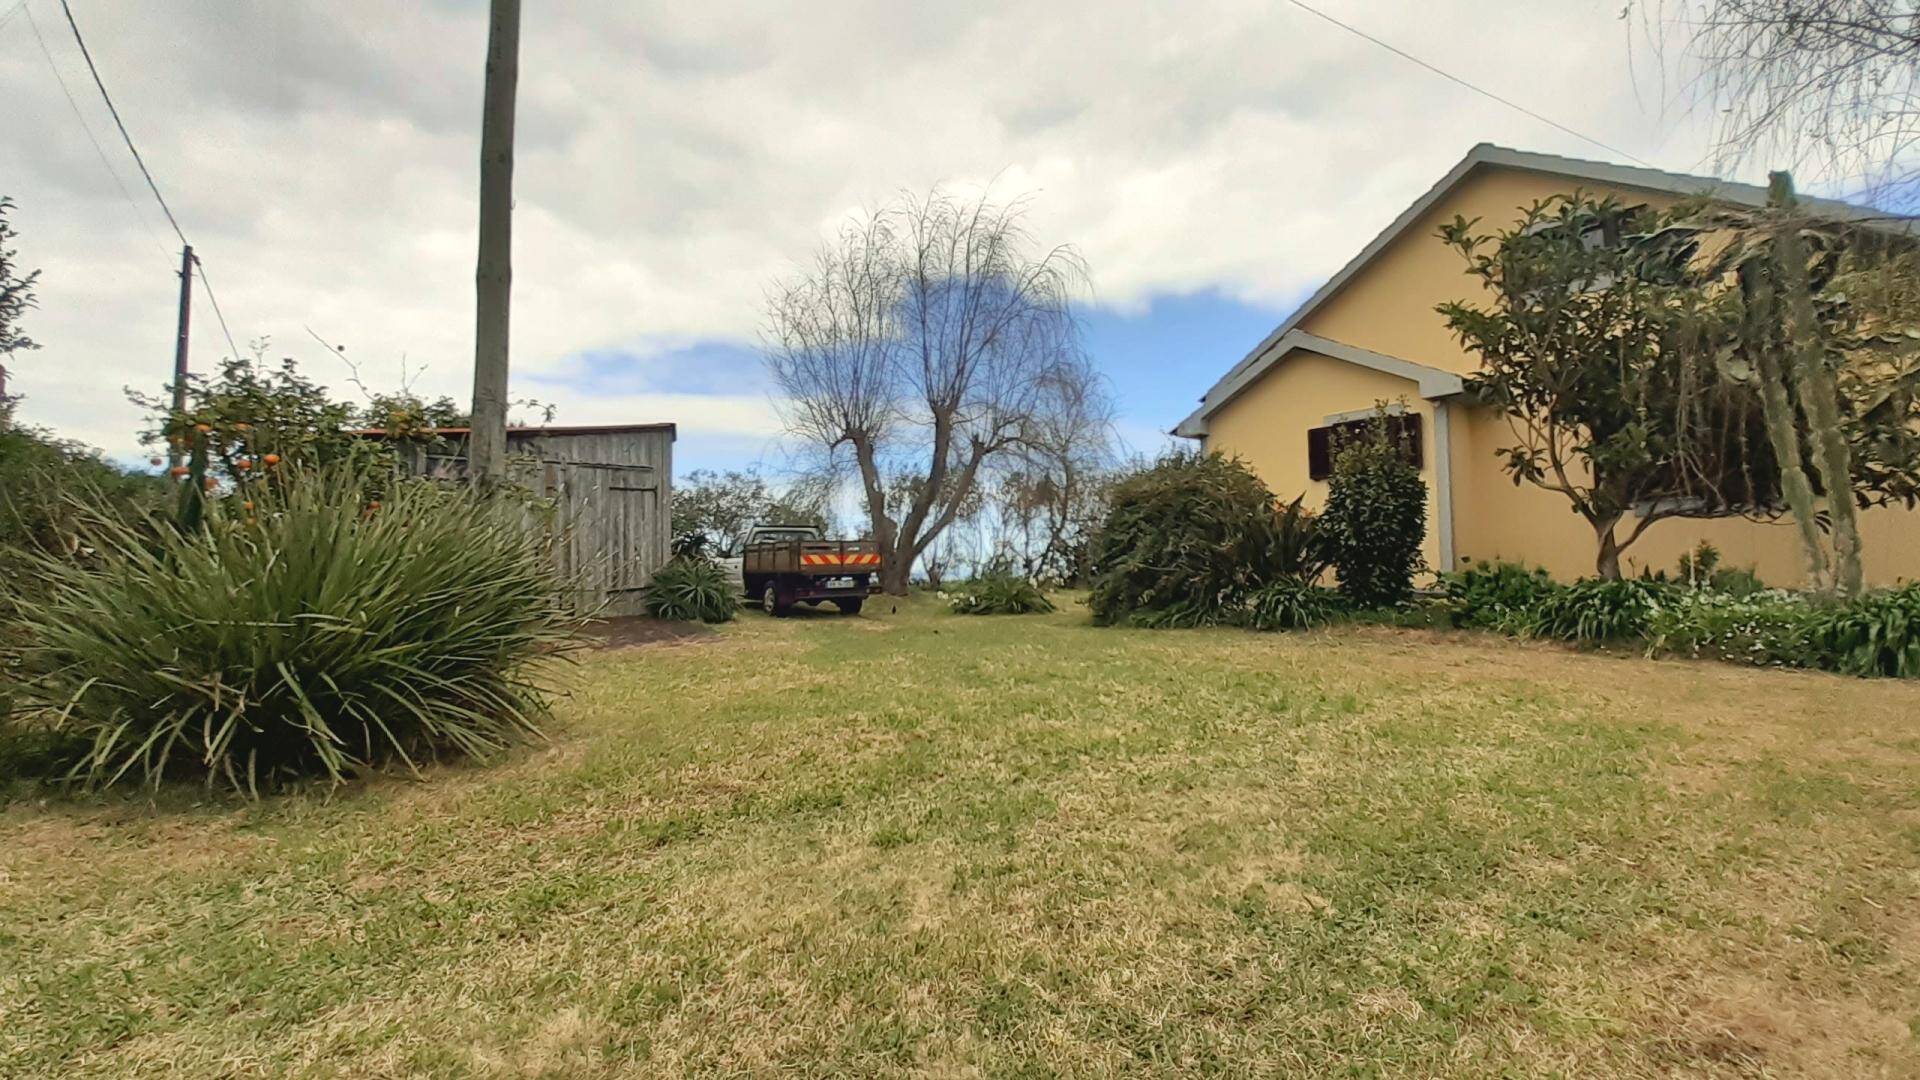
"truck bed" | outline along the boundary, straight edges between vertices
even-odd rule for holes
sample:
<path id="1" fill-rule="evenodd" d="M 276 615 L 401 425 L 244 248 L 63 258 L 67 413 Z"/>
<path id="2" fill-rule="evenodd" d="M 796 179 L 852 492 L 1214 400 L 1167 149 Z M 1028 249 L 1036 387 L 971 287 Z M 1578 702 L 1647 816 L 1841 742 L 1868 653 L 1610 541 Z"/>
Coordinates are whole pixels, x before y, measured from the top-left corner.
<path id="1" fill-rule="evenodd" d="M 750 545 L 743 552 L 743 571 L 748 574 L 795 574 L 830 577 L 879 572 L 881 559 L 875 543 L 870 540 L 796 540 L 765 541 Z"/>

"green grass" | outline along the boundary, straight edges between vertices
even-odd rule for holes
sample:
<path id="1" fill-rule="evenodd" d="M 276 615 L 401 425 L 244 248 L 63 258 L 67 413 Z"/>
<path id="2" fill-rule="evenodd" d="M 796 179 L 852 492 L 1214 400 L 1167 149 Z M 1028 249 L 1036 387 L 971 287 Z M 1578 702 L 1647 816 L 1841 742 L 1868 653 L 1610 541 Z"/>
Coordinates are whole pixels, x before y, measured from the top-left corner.
<path id="1" fill-rule="evenodd" d="M 248 805 L 178 790 L 145 799 L 16 800 L 0 811 L 0 1076 L 1146 1075 L 1913 1075 L 1920 1056 L 1920 686 L 1592 655 L 1474 635 L 1360 626 L 1296 634 L 1092 629 L 1081 606 L 1014 621 L 955 617 L 924 601 L 860 618 L 748 616 L 701 642 L 592 654 L 572 675 L 552 744 L 479 766 Z"/>

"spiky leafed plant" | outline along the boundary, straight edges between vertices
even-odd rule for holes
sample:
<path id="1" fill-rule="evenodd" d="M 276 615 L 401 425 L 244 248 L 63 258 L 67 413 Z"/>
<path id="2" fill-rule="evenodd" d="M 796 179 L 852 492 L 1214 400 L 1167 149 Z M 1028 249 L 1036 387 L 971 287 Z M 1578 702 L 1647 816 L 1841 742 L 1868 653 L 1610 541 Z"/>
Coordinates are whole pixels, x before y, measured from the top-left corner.
<path id="1" fill-rule="evenodd" d="M 251 793 L 288 780 L 317 776 L 337 782 L 364 768 L 396 760 L 411 768 L 443 752 L 482 757 L 536 734 L 547 703 L 538 677 L 540 661 L 570 648 L 576 623 L 528 508 L 506 496 L 485 498 L 425 481 L 397 484 L 379 504 L 365 502 L 361 477 L 347 469 L 305 474 L 254 505 L 215 499 L 202 529 L 146 528 L 103 514 L 90 519 L 87 540 L 97 553 L 89 562 L 39 560 L 47 598 L 21 618 L 30 645 L 21 651 L 22 692 L 41 721 L 84 736 L 91 745 L 76 774 L 95 785 L 189 775 Z"/>
<path id="2" fill-rule="evenodd" d="M 646 588 L 644 601 L 647 612 L 656 618 L 716 623 L 730 621 L 738 610 L 739 600 L 732 581 L 718 564 L 702 555 L 678 557 L 656 573 Z"/>

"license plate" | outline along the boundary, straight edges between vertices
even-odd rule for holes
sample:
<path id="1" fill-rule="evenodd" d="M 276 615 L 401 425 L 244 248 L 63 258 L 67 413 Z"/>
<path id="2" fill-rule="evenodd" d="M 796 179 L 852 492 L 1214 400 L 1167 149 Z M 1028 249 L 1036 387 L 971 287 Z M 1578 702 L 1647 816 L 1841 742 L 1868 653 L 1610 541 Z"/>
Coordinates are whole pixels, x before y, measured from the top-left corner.
<path id="1" fill-rule="evenodd" d="M 855 583 L 852 577 L 843 576 L 834 578 L 826 579 L 823 583 L 823 587 L 831 589 L 853 588 Z"/>

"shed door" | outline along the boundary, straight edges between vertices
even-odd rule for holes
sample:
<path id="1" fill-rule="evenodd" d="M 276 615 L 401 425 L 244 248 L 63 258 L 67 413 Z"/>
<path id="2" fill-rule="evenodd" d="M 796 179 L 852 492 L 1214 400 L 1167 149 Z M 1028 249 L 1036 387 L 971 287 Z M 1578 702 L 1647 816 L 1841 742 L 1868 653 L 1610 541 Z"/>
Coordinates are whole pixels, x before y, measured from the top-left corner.
<path id="1" fill-rule="evenodd" d="M 666 558 L 657 471 L 649 466 L 551 461 L 542 463 L 545 492 L 555 502 L 561 534 L 560 569 L 577 577 L 580 590 L 579 605 L 584 611 L 605 604 L 606 615 L 641 614 L 641 591 Z"/>

